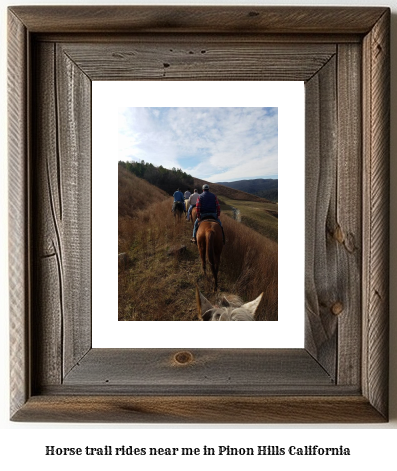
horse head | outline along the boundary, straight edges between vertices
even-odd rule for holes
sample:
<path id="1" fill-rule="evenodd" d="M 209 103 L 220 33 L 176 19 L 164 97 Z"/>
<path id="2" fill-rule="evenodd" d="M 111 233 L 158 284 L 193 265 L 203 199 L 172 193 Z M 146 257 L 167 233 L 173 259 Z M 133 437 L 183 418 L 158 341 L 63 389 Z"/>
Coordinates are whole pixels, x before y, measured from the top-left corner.
<path id="1" fill-rule="evenodd" d="M 219 306 L 217 305 L 213 306 L 200 292 L 196 285 L 196 299 L 199 315 L 199 319 L 205 321 L 254 321 L 256 312 L 263 295 L 263 292 L 253 301 L 245 303 L 237 296 L 233 295 L 227 297 L 223 295 Z"/>

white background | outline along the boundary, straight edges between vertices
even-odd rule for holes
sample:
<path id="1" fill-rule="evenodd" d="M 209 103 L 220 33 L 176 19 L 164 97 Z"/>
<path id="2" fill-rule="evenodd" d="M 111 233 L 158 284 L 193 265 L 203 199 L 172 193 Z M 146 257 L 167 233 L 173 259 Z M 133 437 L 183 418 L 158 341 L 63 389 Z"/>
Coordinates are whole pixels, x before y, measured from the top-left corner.
<path id="1" fill-rule="evenodd" d="M 93 99 L 93 167 L 92 190 L 93 252 L 93 348 L 174 348 L 182 345 L 191 348 L 294 348 L 302 348 L 304 344 L 304 184 L 295 184 L 304 180 L 304 82 L 252 82 L 246 92 L 246 82 L 231 81 L 213 82 L 105 82 L 100 81 L 92 83 Z M 182 322 L 117 322 L 117 260 L 115 253 L 118 239 L 117 202 L 117 166 L 116 162 L 119 108 L 128 106 L 219 107 L 261 106 L 278 107 L 279 209 L 279 322 L 259 322 L 253 330 L 251 323 L 210 323 Z"/>
<path id="2" fill-rule="evenodd" d="M 390 6 L 392 10 L 392 99 L 391 116 L 392 120 L 391 139 L 391 287 L 390 295 L 391 311 L 390 398 L 390 423 L 382 425 L 273 426 L 269 425 L 247 426 L 169 426 L 89 424 L 85 425 L 43 424 L 19 424 L 8 422 L 8 353 L 7 242 L 7 197 L 6 128 L 6 6 L 13 4 L 46 4 L 41 1 L 30 2 L 26 0 L 21 2 L 1 2 L 0 18 L 1 50 L 1 74 L 0 78 L 1 128 L 0 191 L 2 203 L 0 207 L 1 213 L 0 316 L 0 377 L 1 381 L 0 414 L 1 461 L 3 469 L 25 469 L 58 470 L 85 469 L 90 465 L 101 471 L 116 465 L 119 470 L 146 469 L 156 465 L 166 469 L 180 470 L 188 468 L 194 470 L 203 468 L 214 469 L 218 466 L 248 467 L 253 470 L 262 470 L 271 466 L 292 466 L 296 469 L 352 469 L 371 470 L 375 468 L 396 469 L 395 447 L 397 442 L 397 331 L 396 312 L 397 302 L 396 277 L 397 269 L 396 238 L 397 196 L 396 192 L 397 170 L 395 159 L 397 152 L 396 92 L 397 28 L 397 0 L 362 0 L 358 2 L 339 0 L 335 5 L 375 5 Z M 228 445 L 236 447 L 264 445 L 276 445 L 284 447 L 291 445 L 350 446 L 352 457 L 233 457 L 167 457 L 157 458 L 77 457 L 65 458 L 44 456 L 44 445 L 76 447 L 114 445 L 121 445 L 169 447 L 176 446 L 194 447 Z M 267 2 L 223 2 L 219 0 L 215 2 L 186 2 L 185 4 L 206 4 L 265 5 Z M 323 0 L 314 2 L 306 1 L 300 5 L 334 5 Z M 85 4 L 109 4 L 111 1 L 93 2 L 86 0 Z M 270 4 L 288 5 L 294 2 L 275 1 Z M 81 4 L 81 1 L 68 1 L 63 4 Z M 55 0 L 51 0 L 48 4 L 62 4 Z M 156 4 L 171 4 L 159 0 Z M 147 0 L 139 4 L 150 4 Z"/>

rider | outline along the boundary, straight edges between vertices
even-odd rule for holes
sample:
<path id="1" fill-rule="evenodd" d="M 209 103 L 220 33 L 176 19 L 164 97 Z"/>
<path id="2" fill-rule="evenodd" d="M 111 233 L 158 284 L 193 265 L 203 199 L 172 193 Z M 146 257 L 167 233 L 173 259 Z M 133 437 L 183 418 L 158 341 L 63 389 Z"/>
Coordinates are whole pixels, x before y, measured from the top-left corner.
<path id="1" fill-rule="evenodd" d="M 189 207 L 187 216 L 187 220 L 189 221 L 191 212 L 194 206 L 196 206 L 197 201 L 200 195 L 198 194 L 198 190 L 196 189 L 194 189 L 194 193 L 189 197 L 189 202 L 188 200 Z"/>
<path id="2" fill-rule="evenodd" d="M 172 211 L 174 211 L 177 203 L 181 203 L 183 207 L 184 212 L 186 212 L 185 207 L 184 200 L 184 196 L 180 189 L 178 188 L 173 195 L 174 200 L 173 204 Z"/>
<path id="3" fill-rule="evenodd" d="M 190 195 L 191 197 L 191 192 L 188 190 L 186 190 L 184 194 L 184 198 L 185 212 L 186 214 L 188 207 L 188 202 Z"/>
<path id="4" fill-rule="evenodd" d="M 210 192 L 208 184 L 204 184 L 202 188 L 203 192 L 199 197 L 196 204 L 197 214 L 197 218 L 194 225 L 193 234 L 191 241 L 196 244 L 196 234 L 198 227 L 199 221 L 205 218 L 209 217 L 214 219 L 221 225 L 224 241 L 224 234 L 222 225 L 219 219 L 220 213 L 220 207 L 219 202 L 216 195 Z"/>

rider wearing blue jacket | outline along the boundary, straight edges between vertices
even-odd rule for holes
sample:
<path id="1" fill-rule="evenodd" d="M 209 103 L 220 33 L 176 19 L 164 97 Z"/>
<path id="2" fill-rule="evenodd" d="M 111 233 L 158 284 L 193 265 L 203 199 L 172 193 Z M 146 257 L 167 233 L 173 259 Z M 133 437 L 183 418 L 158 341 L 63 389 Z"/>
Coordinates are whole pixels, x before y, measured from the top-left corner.
<path id="1" fill-rule="evenodd" d="M 174 202 L 178 201 L 184 203 L 184 196 L 182 192 L 181 192 L 178 188 L 173 195 L 174 199 Z"/>
<path id="2" fill-rule="evenodd" d="M 196 238 L 196 234 L 198 227 L 199 222 L 205 218 L 210 217 L 216 220 L 220 224 L 223 234 L 223 228 L 221 222 L 219 218 L 220 214 L 220 205 L 216 195 L 210 192 L 208 184 L 204 184 L 202 188 L 203 192 L 199 197 L 196 204 L 197 216 L 194 226 L 193 232 L 193 236 L 190 242 L 197 243 Z"/>
<path id="3" fill-rule="evenodd" d="M 176 204 L 181 203 L 183 207 L 183 211 L 186 212 L 185 208 L 184 197 L 183 193 L 179 190 L 181 189 L 177 189 L 173 195 L 174 200 L 172 208 L 172 211 L 175 211 L 175 208 Z"/>

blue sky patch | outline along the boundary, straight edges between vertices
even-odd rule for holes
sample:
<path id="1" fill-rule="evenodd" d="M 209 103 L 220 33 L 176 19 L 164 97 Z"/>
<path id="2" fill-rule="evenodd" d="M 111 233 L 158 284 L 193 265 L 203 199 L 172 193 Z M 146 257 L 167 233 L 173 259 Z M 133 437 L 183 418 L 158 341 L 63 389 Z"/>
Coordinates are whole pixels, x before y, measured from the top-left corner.
<path id="1" fill-rule="evenodd" d="M 149 162 L 157 166 L 162 165 L 167 168 L 180 168 L 195 177 L 214 182 L 219 181 L 231 181 L 252 178 L 278 178 L 278 108 L 225 108 L 197 108 L 166 108 L 135 107 L 119 109 L 119 148 L 118 160 L 135 160 Z"/>

